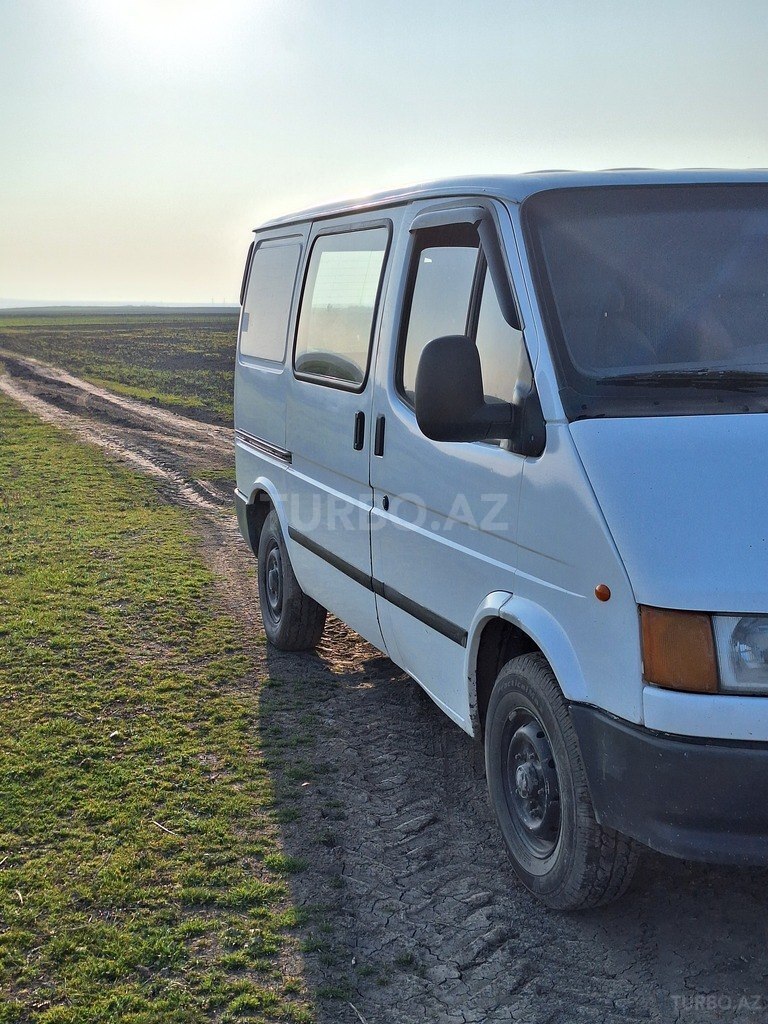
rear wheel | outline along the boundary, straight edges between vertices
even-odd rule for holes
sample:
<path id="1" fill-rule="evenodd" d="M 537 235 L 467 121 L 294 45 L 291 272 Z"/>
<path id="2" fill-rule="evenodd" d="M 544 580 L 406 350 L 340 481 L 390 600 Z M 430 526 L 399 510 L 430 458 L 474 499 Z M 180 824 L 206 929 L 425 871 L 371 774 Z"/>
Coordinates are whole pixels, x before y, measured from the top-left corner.
<path id="1" fill-rule="evenodd" d="M 501 671 L 489 700 L 485 738 L 486 772 L 491 799 L 514 870 L 529 890 L 551 907 L 568 911 L 606 904 L 622 895 L 630 884 L 638 859 L 638 846 L 634 841 L 597 823 L 589 794 L 586 777 L 570 712 L 550 667 L 541 654 L 528 654 L 512 660 Z"/>
<path id="2" fill-rule="evenodd" d="M 291 565 L 276 512 L 272 510 L 267 517 L 261 532 L 258 551 L 258 576 L 259 594 L 262 618 L 267 639 L 281 650 L 292 651 L 307 650 L 316 647 L 322 636 L 327 613 L 324 608 L 303 592 L 297 581 Z"/>

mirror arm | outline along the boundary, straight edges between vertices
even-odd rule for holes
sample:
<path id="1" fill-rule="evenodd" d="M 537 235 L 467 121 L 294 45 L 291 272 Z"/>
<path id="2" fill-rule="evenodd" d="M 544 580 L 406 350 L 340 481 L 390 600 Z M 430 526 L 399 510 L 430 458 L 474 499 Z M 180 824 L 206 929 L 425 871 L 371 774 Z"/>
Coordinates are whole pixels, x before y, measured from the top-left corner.
<path id="1" fill-rule="evenodd" d="M 478 424 L 483 423 L 487 425 L 487 430 L 483 440 L 510 440 L 514 437 L 516 425 L 516 409 L 511 403 L 486 403 L 477 411 L 475 419 Z"/>

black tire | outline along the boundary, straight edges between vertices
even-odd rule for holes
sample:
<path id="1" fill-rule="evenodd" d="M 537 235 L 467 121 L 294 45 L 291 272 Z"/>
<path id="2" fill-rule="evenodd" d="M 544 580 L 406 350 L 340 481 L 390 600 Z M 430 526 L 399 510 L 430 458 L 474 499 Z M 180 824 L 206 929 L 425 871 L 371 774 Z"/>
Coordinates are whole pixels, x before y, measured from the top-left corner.
<path id="1" fill-rule="evenodd" d="M 267 639 L 276 647 L 285 651 L 301 651 L 315 648 L 321 639 L 327 615 L 326 609 L 303 592 L 295 577 L 285 545 L 277 513 L 272 509 L 265 520 L 260 537 L 258 551 L 258 585 L 262 619 Z"/>
<path id="2" fill-rule="evenodd" d="M 568 708 L 550 666 L 540 653 L 521 656 L 509 662 L 500 672 L 490 698 L 485 728 L 485 760 L 490 797 L 512 865 L 524 885 L 548 906 L 561 910 L 585 909 L 609 903 L 622 895 L 630 885 L 639 857 L 639 846 L 632 840 L 596 822 L 577 739 Z"/>

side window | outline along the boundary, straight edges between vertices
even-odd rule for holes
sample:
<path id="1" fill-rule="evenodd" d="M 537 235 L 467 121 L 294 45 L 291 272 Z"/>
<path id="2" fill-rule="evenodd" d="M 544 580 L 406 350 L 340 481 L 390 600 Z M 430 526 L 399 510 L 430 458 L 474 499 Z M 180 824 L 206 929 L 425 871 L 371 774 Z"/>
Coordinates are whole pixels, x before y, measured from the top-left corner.
<path id="1" fill-rule="evenodd" d="M 284 361 L 290 314 L 291 303 L 301 250 L 300 242 L 294 239 L 286 240 L 264 241 L 255 250 L 252 258 L 241 324 L 240 345 L 241 355 L 276 362 Z"/>
<path id="2" fill-rule="evenodd" d="M 424 232 L 415 257 L 416 266 L 403 354 L 400 386 L 407 399 L 413 401 L 417 368 L 423 350 L 430 341 L 444 335 L 468 333 L 468 317 L 478 257 L 478 240 L 473 228 L 474 240 L 467 231 L 464 238 L 457 238 L 455 245 L 433 244 L 430 232 Z"/>
<path id="3" fill-rule="evenodd" d="M 360 387 L 365 380 L 370 354 L 375 313 L 389 235 L 387 227 L 368 229 L 318 236 L 312 249 L 298 323 L 294 365 L 296 373 L 305 376 Z"/>
<path id="4" fill-rule="evenodd" d="M 469 225 L 456 225 L 448 228 L 428 229 L 420 233 L 411 269 L 411 295 L 398 380 L 399 389 L 409 401 L 413 401 L 417 368 L 422 351 L 431 340 L 444 335 L 461 334 L 472 337 L 479 350 L 486 401 L 511 401 L 517 381 L 530 381 L 531 371 L 521 331 L 509 325 L 503 316 L 492 280 L 485 261 L 476 229 Z"/>
<path id="5" fill-rule="evenodd" d="M 532 374 L 521 331 L 509 325 L 503 316 L 492 280 L 486 267 L 484 274 L 475 338 L 480 357 L 486 402 L 511 402 L 516 384 L 520 381 L 530 385 Z"/>

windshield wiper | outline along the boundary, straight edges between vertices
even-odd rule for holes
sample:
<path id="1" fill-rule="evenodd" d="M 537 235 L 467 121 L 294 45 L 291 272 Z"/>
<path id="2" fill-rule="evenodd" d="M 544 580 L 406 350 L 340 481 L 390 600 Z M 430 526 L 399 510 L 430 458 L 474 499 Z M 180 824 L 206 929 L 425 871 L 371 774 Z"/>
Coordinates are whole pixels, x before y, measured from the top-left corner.
<path id="1" fill-rule="evenodd" d="M 690 371 L 652 371 L 623 374 L 599 379 L 597 383 L 603 385 L 645 385 L 654 387 L 675 387 L 680 386 L 698 388 L 713 388 L 722 387 L 733 390 L 751 390 L 757 387 L 764 387 L 768 385 L 768 371 L 760 371 L 704 368 Z"/>

